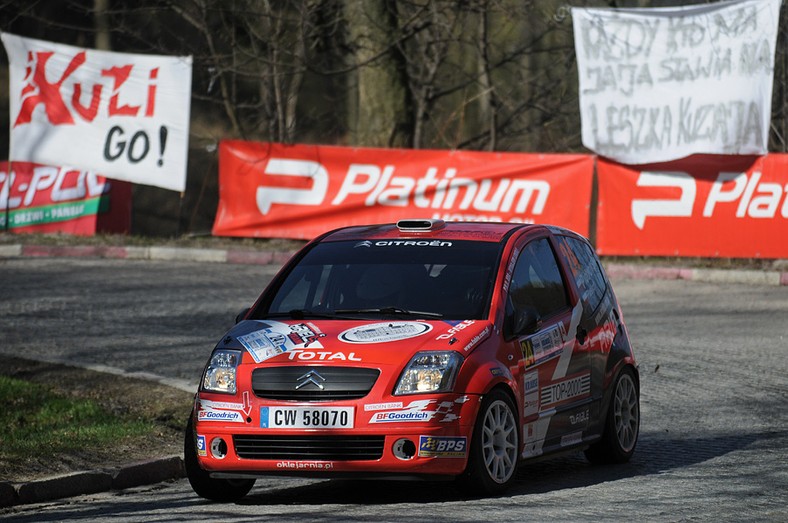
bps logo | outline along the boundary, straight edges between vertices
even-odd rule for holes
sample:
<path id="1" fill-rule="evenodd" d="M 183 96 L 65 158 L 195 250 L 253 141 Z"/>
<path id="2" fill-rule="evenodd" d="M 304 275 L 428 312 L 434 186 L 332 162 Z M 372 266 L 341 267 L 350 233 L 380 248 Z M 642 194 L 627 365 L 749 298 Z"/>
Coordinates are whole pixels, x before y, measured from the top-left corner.
<path id="1" fill-rule="evenodd" d="M 418 453 L 420 457 L 458 458 L 464 458 L 467 454 L 467 437 L 442 437 L 420 436 Z"/>

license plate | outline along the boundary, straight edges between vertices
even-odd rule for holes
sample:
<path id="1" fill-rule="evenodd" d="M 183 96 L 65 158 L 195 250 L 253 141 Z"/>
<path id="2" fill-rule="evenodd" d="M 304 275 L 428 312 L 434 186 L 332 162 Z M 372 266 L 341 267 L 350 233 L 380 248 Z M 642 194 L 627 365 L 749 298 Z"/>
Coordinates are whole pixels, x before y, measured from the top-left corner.
<path id="1" fill-rule="evenodd" d="M 354 428 L 354 407 L 288 407 L 272 406 L 260 408 L 260 428 L 279 429 L 321 429 Z"/>

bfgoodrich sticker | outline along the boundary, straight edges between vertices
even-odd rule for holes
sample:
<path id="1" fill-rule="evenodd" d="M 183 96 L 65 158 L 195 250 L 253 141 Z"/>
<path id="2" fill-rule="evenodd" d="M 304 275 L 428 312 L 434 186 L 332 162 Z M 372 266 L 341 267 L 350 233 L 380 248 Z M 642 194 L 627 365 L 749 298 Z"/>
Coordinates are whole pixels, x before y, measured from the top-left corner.
<path id="1" fill-rule="evenodd" d="M 243 423 L 245 420 L 240 412 L 233 411 L 206 409 L 198 410 L 198 420 L 203 421 L 213 421 L 226 422 Z"/>

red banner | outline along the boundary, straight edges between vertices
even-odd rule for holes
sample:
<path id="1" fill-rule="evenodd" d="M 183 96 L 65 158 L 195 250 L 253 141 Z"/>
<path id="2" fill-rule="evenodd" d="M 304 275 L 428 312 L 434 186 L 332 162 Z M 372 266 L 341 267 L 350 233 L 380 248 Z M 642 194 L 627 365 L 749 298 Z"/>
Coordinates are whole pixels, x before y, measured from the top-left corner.
<path id="1" fill-rule="evenodd" d="M 131 183 L 111 180 L 88 171 L 40 165 L 24 162 L 0 162 L 0 230 L 16 233 L 52 233 L 59 232 L 80 235 L 92 235 L 98 232 L 111 233 L 128 233 L 130 229 L 131 205 Z"/>
<path id="2" fill-rule="evenodd" d="M 358 148 L 310 145 L 291 145 L 224 140 L 220 145 L 219 170 L 219 204 L 212 234 L 221 236 L 270 237 L 307 239 L 340 226 L 391 222 L 406 218 L 437 218 L 449 221 L 494 221 L 553 224 L 566 227 L 586 236 L 589 231 L 589 213 L 594 157 L 589 155 L 500 153 L 457 151 Z"/>
<path id="3" fill-rule="evenodd" d="M 599 198 L 597 228 L 597 250 L 602 255 L 632 255 L 788 258 L 788 154 L 771 154 L 767 156 L 717 156 L 699 155 L 675 162 L 632 167 L 597 159 Z"/>

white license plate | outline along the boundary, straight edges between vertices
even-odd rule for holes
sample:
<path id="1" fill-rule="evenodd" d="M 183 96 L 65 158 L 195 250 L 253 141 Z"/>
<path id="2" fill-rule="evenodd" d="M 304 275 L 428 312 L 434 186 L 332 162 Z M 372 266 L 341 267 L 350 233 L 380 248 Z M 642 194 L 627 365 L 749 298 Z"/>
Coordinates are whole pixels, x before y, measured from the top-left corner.
<path id="1" fill-rule="evenodd" d="M 260 408 L 260 428 L 279 429 L 315 429 L 354 428 L 354 407 L 293 407 L 271 406 Z"/>

